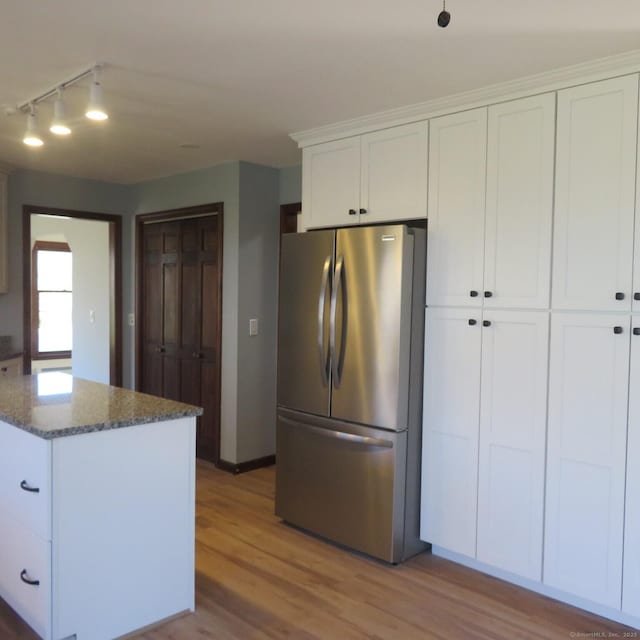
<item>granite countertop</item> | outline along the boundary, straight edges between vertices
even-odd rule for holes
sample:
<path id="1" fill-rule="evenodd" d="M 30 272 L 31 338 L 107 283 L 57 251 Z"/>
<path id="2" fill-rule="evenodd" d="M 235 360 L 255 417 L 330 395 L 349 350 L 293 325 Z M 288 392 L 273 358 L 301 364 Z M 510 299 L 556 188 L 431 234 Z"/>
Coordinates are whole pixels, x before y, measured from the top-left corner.
<path id="1" fill-rule="evenodd" d="M 10 378 L 0 378 L 0 420 L 45 439 L 51 439 L 174 419 L 202 415 L 203 410 L 199 407 L 77 378 L 65 373 L 51 372 L 35 375 Z"/>

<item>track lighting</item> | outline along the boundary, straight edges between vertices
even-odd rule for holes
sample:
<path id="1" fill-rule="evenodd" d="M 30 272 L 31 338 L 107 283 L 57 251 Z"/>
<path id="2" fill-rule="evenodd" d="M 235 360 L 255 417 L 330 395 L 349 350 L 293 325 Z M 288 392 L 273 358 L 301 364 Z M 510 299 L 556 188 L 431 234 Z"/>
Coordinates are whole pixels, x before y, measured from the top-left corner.
<path id="1" fill-rule="evenodd" d="M 109 116 L 104 106 L 102 86 L 99 77 L 100 69 L 105 65 L 98 63 L 78 74 L 29 100 L 17 105 L 15 109 L 5 109 L 6 116 L 18 113 L 27 113 L 27 130 L 23 139 L 24 144 L 35 147 L 43 145 L 43 140 L 38 131 L 35 106 L 55 96 L 53 108 L 54 116 L 49 129 L 53 133 L 60 136 L 70 135 L 71 131 L 65 116 L 65 105 L 63 99 L 63 91 L 69 87 L 91 77 L 92 81 L 89 87 L 89 100 L 85 113 L 86 117 L 92 120 L 107 120 Z"/>
<path id="2" fill-rule="evenodd" d="M 446 9 L 446 0 L 443 0 L 443 10 L 439 14 L 437 19 L 437 23 L 439 27 L 446 28 L 449 24 L 451 19 L 451 15 Z"/>
<path id="3" fill-rule="evenodd" d="M 32 103 L 29 107 L 29 112 L 27 118 L 27 127 L 25 135 L 23 139 L 24 144 L 34 147 L 38 147 L 43 145 L 43 141 L 38 132 L 37 119 L 34 105 Z"/>
<path id="4" fill-rule="evenodd" d="M 71 134 L 71 129 L 68 127 L 65 116 L 65 106 L 62 97 L 62 90 L 60 87 L 57 91 L 57 96 L 54 103 L 54 117 L 49 130 L 54 134 L 63 136 Z"/>
<path id="5" fill-rule="evenodd" d="M 89 103 L 85 114 L 88 119 L 100 121 L 108 119 L 108 115 L 104 107 L 103 98 L 102 86 L 99 81 L 98 72 L 97 67 L 94 71 L 94 75 L 92 83 L 90 87 L 90 92 Z"/>

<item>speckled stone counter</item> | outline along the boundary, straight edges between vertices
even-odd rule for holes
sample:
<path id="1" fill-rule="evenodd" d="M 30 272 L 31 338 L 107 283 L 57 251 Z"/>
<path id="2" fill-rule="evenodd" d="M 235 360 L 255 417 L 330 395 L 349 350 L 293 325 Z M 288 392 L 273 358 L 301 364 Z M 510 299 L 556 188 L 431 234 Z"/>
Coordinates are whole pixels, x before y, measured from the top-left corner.
<path id="1" fill-rule="evenodd" d="M 45 439 L 52 439 L 86 433 L 122 428 L 137 425 L 202 415 L 202 408 L 73 377 L 63 373 L 51 372 L 30 376 L 0 379 L 0 420 Z"/>

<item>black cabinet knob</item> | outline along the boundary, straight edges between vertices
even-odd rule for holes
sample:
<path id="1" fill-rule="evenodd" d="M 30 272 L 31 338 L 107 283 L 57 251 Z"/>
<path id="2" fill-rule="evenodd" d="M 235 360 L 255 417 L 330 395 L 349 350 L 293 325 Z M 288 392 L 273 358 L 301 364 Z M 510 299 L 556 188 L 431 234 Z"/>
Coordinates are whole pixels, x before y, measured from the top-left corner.
<path id="1" fill-rule="evenodd" d="M 625 298 L 625 294 L 622 292 L 616 292 L 615 297 L 616 300 L 624 300 Z"/>
<path id="2" fill-rule="evenodd" d="M 349 215 L 356 215 L 357 213 L 355 209 L 349 209 L 348 211 Z"/>
<path id="3" fill-rule="evenodd" d="M 493 295 L 494 294 L 490 291 L 484 291 L 484 297 L 487 298 L 491 298 Z"/>
<path id="4" fill-rule="evenodd" d="M 365 215 L 363 214 L 367 214 L 367 209 L 361 208 L 359 209 L 359 213 Z"/>
<path id="5" fill-rule="evenodd" d="M 633 329 L 633 335 L 637 336 L 640 335 L 640 328 L 638 327 L 634 328 Z"/>
<path id="6" fill-rule="evenodd" d="M 474 319 L 469 319 L 468 322 L 469 325 L 472 326 L 476 325 L 477 323 L 478 322 Z"/>
<path id="7" fill-rule="evenodd" d="M 623 327 L 619 326 L 615 326 L 617 327 L 614 327 L 614 333 L 617 334 L 622 334 L 623 332 Z"/>
<path id="8" fill-rule="evenodd" d="M 471 290 L 469 295 L 471 296 L 469 297 L 478 297 L 478 291 L 474 290 Z"/>
<path id="9" fill-rule="evenodd" d="M 484 327 L 488 327 L 491 326 L 491 321 L 487 320 L 484 320 L 482 324 L 483 324 Z"/>
<path id="10" fill-rule="evenodd" d="M 640 292 L 635 292 L 634 295 L 634 300 L 639 301 L 640 301 Z"/>

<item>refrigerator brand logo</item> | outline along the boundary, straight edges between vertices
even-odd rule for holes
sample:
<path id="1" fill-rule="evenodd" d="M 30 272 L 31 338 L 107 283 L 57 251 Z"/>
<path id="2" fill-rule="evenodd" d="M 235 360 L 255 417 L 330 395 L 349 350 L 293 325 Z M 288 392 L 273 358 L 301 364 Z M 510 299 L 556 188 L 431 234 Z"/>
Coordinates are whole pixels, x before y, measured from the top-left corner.
<path id="1" fill-rule="evenodd" d="M 382 242 L 387 242 L 394 241 L 396 240 L 396 236 L 394 235 L 386 235 L 382 236 Z"/>

